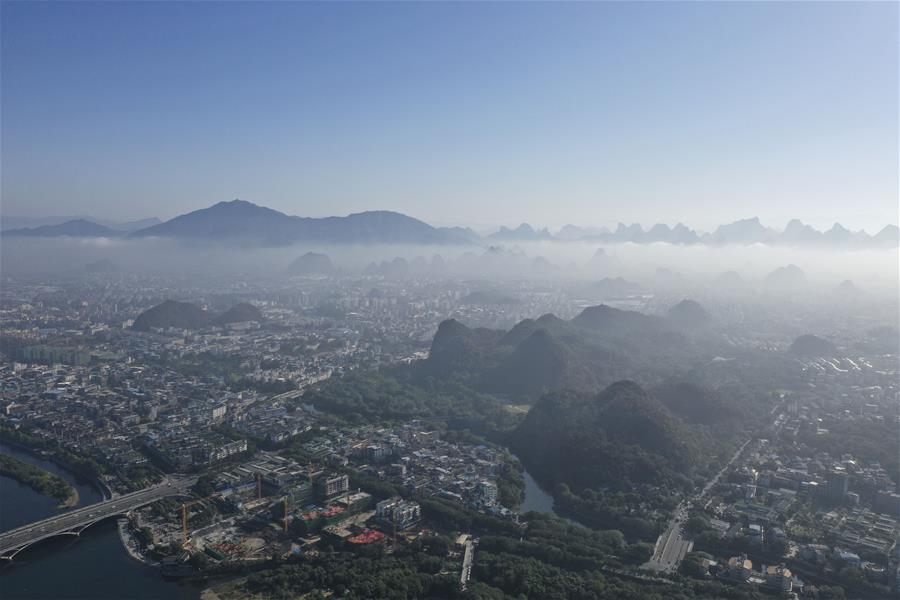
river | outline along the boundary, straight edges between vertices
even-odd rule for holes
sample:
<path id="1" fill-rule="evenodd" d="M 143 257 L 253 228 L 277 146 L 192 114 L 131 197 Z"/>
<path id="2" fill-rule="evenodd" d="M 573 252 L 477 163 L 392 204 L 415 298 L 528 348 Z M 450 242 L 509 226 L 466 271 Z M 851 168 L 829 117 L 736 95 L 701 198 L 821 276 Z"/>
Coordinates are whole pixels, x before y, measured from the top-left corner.
<path id="1" fill-rule="evenodd" d="M 43 542 L 23 551 L 11 562 L 0 567 L 0 597 L 4 600 L 156 600 L 198 600 L 201 589 L 191 585 L 163 580 L 155 569 L 145 566 L 130 558 L 120 542 L 114 519 L 93 526 L 77 538 L 65 536 Z M 57 501 L 39 494 L 15 480 L 0 476 L 0 530 L 5 531 L 58 513 Z M 80 479 L 58 465 L 15 448 L 0 444 L 0 451 L 62 477 L 78 488 L 81 507 L 102 500 L 102 495 L 91 483 Z"/>
<path id="2" fill-rule="evenodd" d="M 524 500 L 519 509 L 521 513 L 532 511 L 546 513 L 554 513 L 554 501 L 551 495 L 542 489 L 527 470 L 523 470 L 523 476 L 525 483 L 525 489 Z"/>
<path id="3" fill-rule="evenodd" d="M 523 462 L 523 476 L 525 484 L 525 490 L 524 499 L 518 510 L 519 514 L 531 511 L 543 513 L 550 513 L 572 525 L 583 527 L 580 523 L 557 513 L 554 508 L 554 500 L 552 496 L 542 488 L 525 468 Z"/>

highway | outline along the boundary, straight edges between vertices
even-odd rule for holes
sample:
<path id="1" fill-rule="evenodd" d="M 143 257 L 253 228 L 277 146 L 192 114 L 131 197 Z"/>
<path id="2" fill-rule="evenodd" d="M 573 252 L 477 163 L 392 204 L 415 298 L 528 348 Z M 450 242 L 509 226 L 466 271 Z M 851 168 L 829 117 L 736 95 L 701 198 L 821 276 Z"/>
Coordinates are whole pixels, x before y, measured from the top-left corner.
<path id="1" fill-rule="evenodd" d="M 80 508 L 55 515 L 43 520 L 4 532 L 0 536 L 0 558 L 11 560 L 18 552 L 39 541 L 59 535 L 76 535 L 92 524 L 116 515 L 121 515 L 165 497 L 185 495 L 198 478 L 190 477 L 168 477 L 161 483 L 144 489 Z"/>
<path id="2" fill-rule="evenodd" d="M 684 537 L 682 528 L 687 517 L 687 505 L 683 502 L 677 508 L 667 530 L 659 536 L 651 559 L 641 568 L 661 572 L 671 572 L 675 571 L 683 558 L 693 548 L 693 542 Z"/>

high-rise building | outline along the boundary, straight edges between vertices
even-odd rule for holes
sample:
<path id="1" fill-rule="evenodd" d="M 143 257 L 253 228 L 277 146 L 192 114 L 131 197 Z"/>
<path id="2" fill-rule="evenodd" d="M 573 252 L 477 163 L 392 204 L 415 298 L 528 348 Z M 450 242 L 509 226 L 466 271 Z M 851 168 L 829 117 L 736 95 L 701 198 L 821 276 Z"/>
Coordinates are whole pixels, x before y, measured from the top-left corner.
<path id="1" fill-rule="evenodd" d="M 825 484 L 818 489 L 820 498 L 828 502 L 839 502 L 843 501 L 848 491 L 849 477 L 845 471 L 834 471 L 829 476 Z"/>
<path id="2" fill-rule="evenodd" d="M 336 497 L 348 491 L 349 489 L 349 478 L 346 474 L 328 473 L 324 473 L 315 479 L 314 486 L 317 497 L 323 500 L 328 500 Z"/>
<path id="3" fill-rule="evenodd" d="M 375 519 L 384 525 L 396 528 L 398 530 L 403 530 L 413 525 L 419 521 L 421 517 L 421 507 L 417 502 L 404 500 L 399 497 L 394 497 L 380 502 L 376 505 L 376 510 Z"/>

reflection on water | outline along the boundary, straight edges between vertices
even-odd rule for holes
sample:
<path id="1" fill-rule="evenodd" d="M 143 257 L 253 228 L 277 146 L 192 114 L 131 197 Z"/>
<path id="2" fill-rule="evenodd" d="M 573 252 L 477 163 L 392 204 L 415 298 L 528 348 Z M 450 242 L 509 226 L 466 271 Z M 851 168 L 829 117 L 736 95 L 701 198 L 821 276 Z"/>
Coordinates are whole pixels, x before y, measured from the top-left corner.
<path id="1" fill-rule="evenodd" d="M 554 500 L 551 495 L 542 489 L 527 470 L 523 470 L 523 474 L 525 485 L 525 495 L 524 500 L 519 509 L 521 513 L 532 511 L 546 513 L 553 513 Z"/>
<path id="2" fill-rule="evenodd" d="M 524 474 L 525 484 L 525 498 L 521 507 L 522 512 L 532 511 L 549 513 L 553 512 L 554 501 L 551 495 L 545 492 L 537 483 L 529 473 L 525 470 Z"/>

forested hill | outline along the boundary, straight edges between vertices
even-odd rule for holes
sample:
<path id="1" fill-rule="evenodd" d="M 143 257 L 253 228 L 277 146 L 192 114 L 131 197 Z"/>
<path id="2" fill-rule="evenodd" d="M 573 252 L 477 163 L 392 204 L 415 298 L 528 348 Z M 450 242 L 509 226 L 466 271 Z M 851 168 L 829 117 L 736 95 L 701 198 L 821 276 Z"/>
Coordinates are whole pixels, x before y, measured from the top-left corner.
<path id="1" fill-rule="evenodd" d="M 601 485 L 626 490 L 636 483 L 673 484 L 686 484 L 683 474 L 688 473 L 696 462 L 702 449 L 695 432 L 673 415 L 656 399 L 634 382 L 620 380 L 596 395 L 565 391 L 548 393 L 535 404 L 513 435 L 513 445 L 523 460 L 547 482 L 567 484 L 576 489 Z"/>
<path id="2" fill-rule="evenodd" d="M 537 319 L 525 319 L 508 331 L 470 328 L 453 319 L 442 322 L 433 340 L 430 356 L 420 368 L 420 375 L 460 380 L 480 391 L 505 395 L 517 401 L 532 402 L 546 392 L 559 389 L 570 389 L 589 392 L 598 390 L 620 379 L 635 379 L 644 383 L 657 384 L 688 369 L 694 361 L 713 354 L 699 347 L 690 334 L 667 318 L 600 305 L 588 308 L 569 322 L 549 313 Z"/>

